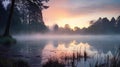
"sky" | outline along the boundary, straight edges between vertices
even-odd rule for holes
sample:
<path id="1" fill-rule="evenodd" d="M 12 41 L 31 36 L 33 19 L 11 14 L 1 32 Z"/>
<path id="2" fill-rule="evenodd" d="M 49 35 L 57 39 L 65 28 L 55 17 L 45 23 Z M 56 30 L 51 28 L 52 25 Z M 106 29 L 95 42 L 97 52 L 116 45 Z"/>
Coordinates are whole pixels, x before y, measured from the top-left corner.
<path id="1" fill-rule="evenodd" d="M 10 2 L 9 0 L 5 0 L 1 3 L 3 4 L 5 9 L 7 9 L 7 7 Z"/>
<path id="2" fill-rule="evenodd" d="M 44 10 L 43 11 L 43 15 L 45 23 L 47 26 L 51 27 L 55 24 L 57 24 L 62 27 L 64 27 L 65 24 L 69 24 L 71 28 L 74 28 L 76 26 L 81 27 L 79 28 L 87 27 L 91 24 L 88 23 L 92 20 L 96 20 L 100 17 L 108 17 L 108 19 L 111 19 L 113 17 L 117 18 L 120 14 L 120 0 L 51 0 L 46 4 L 50 6 L 48 9 Z"/>

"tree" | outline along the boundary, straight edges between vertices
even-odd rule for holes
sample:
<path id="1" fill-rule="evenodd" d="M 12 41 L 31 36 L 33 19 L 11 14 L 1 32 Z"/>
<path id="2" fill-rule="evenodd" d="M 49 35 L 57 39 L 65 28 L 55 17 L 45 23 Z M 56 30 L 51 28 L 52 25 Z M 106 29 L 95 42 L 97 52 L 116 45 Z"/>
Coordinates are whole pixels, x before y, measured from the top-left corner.
<path id="1" fill-rule="evenodd" d="M 4 33 L 3 36 L 10 36 L 9 30 L 10 30 L 11 21 L 13 13 L 15 2 L 15 0 L 12 0 L 11 2 L 11 6 L 10 11 L 7 22 L 6 28 Z"/>
<path id="2" fill-rule="evenodd" d="M 42 10 L 45 9 L 46 9 L 50 6 L 46 6 L 45 7 L 44 2 L 48 2 L 50 0 L 18 0 L 16 1 L 17 7 L 21 8 L 20 9 L 21 14 L 22 12 L 22 17 L 23 23 L 24 21 L 28 23 L 35 22 L 43 22 L 43 21 Z M 27 19 L 27 20 L 26 21 L 26 19 Z M 43 23 L 43 24 L 44 24 L 45 23 Z"/>
<path id="3" fill-rule="evenodd" d="M 56 23 L 53 28 L 55 32 L 58 31 L 59 27 Z"/>
<path id="4" fill-rule="evenodd" d="M 64 32 L 67 33 L 72 33 L 72 29 L 70 28 L 69 24 L 65 24 L 64 28 Z"/>
<path id="5" fill-rule="evenodd" d="M 89 23 L 90 26 L 94 24 L 96 22 L 93 20 L 92 19 Z"/>
<path id="6" fill-rule="evenodd" d="M 25 26 L 28 28 L 26 29 L 27 31 L 32 30 L 35 32 L 37 31 L 44 32 L 48 30 L 44 23 L 43 19 L 42 12 L 43 9 L 47 9 L 48 7 L 49 6 L 45 6 L 44 3 L 44 2 L 48 2 L 50 0 L 17 0 L 17 4 L 19 4 L 16 6 L 20 8 L 21 16 L 22 14 L 21 20 L 22 18 L 22 23 L 23 23 L 28 26 Z"/>
<path id="7" fill-rule="evenodd" d="M 70 29 L 70 28 L 69 24 L 65 24 L 64 28 L 66 29 Z"/>
<path id="8" fill-rule="evenodd" d="M 41 22 L 41 25 L 44 25 L 43 28 L 45 28 L 45 27 L 43 20 L 42 13 L 42 9 L 45 9 L 49 7 L 47 5 L 46 7 L 43 3 L 43 2 L 47 2 L 50 0 L 11 0 L 11 5 L 9 14 L 8 18 L 7 23 L 4 34 L 2 35 L 5 36 L 10 36 L 10 29 L 12 17 L 13 15 L 14 7 L 18 7 L 20 9 L 19 13 L 20 11 L 23 15 L 24 18 L 21 20 L 25 20 L 24 19 L 28 21 L 29 23 L 34 22 Z M 22 12 L 21 11 L 23 7 L 23 12 Z M 24 14 L 25 11 L 25 16 Z"/>
<path id="9" fill-rule="evenodd" d="M 3 5 L 1 0 L 0 1 L 0 33 L 4 34 L 3 33 L 4 27 L 6 25 L 6 21 L 7 17 L 7 15 L 6 17 L 7 13 Z"/>
<path id="10" fill-rule="evenodd" d="M 120 33 L 120 16 L 119 16 L 116 21 L 116 25 L 117 24 L 116 26 L 117 30 L 117 33 Z"/>
<path id="11" fill-rule="evenodd" d="M 74 26 L 74 31 L 79 32 L 80 30 L 80 28 L 76 26 L 75 28 Z"/>
<path id="12" fill-rule="evenodd" d="M 73 30 L 74 33 L 76 34 L 80 34 L 81 33 L 81 29 L 79 27 L 75 26 Z"/>

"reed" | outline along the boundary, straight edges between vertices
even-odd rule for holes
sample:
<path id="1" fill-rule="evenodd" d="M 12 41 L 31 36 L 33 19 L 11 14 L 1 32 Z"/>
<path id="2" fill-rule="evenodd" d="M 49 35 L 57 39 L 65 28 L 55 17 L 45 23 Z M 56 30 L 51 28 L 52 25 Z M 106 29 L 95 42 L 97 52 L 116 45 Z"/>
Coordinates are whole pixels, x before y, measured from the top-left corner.
<path id="1" fill-rule="evenodd" d="M 69 54 L 66 54 L 63 56 L 61 58 L 62 61 L 58 61 L 60 60 L 54 57 L 50 58 L 48 61 L 48 63 L 47 61 L 44 65 L 43 63 L 43 67 L 79 67 L 77 66 L 79 62 L 80 63 L 82 60 L 80 59 L 85 59 L 82 61 L 86 62 L 88 58 L 89 59 L 94 59 L 94 57 L 92 57 L 88 56 L 88 54 L 86 50 L 82 53 L 84 54 L 82 56 L 81 51 L 72 52 L 74 53 L 67 55 Z M 102 59 L 100 62 L 100 60 L 97 60 L 100 59 L 100 55 L 98 58 L 97 56 L 97 59 L 92 61 L 95 63 L 90 63 L 92 62 L 88 61 L 89 63 L 89 67 L 120 67 L 120 49 L 119 47 L 116 51 L 115 55 L 112 56 L 114 57 L 110 57 L 108 54 L 106 57 L 103 58 L 105 59 L 101 58 Z M 103 62 L 102 60 L 103 60 L 105 61 Z"/>

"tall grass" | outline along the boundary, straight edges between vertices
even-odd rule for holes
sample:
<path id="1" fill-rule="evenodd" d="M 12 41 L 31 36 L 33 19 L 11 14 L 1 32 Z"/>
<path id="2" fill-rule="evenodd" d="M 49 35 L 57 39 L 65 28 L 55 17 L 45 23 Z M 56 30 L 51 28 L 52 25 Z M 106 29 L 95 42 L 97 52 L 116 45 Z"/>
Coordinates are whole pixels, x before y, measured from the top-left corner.
<path id="1" fill-rule="evenodd" d="M 112 57 L 108 55 L 104 56 L 104 58 L 99 57 L 101 56 L 97 57 L 94 61 L 94 55 L 93 57 L 88 56 L 88 52 L 87 54 L 86 49 L 83 53 L 83 54 L 82 56 L 81 51 L 73 52 L 72 55 L 65 55 L 60 58 L 62 61 L 58 61 L 60 60 L 58 59 L 54 57 L 53 57 L 47 60 L 49 61 L 45 63 L 44 62 L 43 67 L 78 67 L 78 64 L 82 61 L 86 62 L 86 60 L 89 64 L 89 66 L 87 67 L 120 67 L 120 48 L 118 48 L 115 53 L 116 54 L 112 56 L 114 57 Z M 89 60 L 89 59 L 93 60 L 92 62 L 87 60 Z M 81 67 L 80 65 L 79 67 Z M 83 59 L 85 60 L 82 60 Z M 98 60 L 99 59 L 101 60 Z"/>

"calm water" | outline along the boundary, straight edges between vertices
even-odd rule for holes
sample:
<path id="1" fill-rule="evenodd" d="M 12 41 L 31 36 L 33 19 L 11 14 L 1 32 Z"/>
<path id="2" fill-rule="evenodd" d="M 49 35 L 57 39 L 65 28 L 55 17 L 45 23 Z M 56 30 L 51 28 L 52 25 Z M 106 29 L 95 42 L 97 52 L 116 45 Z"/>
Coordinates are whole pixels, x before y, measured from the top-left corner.
<path id="1" fill-rule="evenodd" d="M 59 59 L 61 57 L 67 55 L 65 56 L 69 55 L 74 52 L 81 51 L 81 53 L 82 55 L 85 50 L 87 52 L 89 56 L 101 55 L 101 54 L 103 55 L 107 55 L 107 54 L 112 56 L 113 55 L 114 55 L 116 49 L 119 47 L 120 43 L 120 36 L 76 36 L 78 35 L 74 36 L 59 36 L 55 35 L 53 36 L 49 35 L 45 35 L 41 36 L 43 35 L 28 36 L 24 36 L 20 35 L 22 36 L 13 36 L 18 40 L 17 44 L 14 45 L 10 47 L 5 47 L 0 49 L 1 51 L 5 52 L 4 55 L 11 58 L 20 59 L 26 60 L 32 67 L 41 67 L 41 63 L 42 63 L 46 62 L 49 58 L 54 57 L 58 58 Z M 4 49 L 7 48 L 9 49 Z"/>

